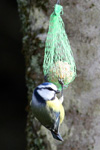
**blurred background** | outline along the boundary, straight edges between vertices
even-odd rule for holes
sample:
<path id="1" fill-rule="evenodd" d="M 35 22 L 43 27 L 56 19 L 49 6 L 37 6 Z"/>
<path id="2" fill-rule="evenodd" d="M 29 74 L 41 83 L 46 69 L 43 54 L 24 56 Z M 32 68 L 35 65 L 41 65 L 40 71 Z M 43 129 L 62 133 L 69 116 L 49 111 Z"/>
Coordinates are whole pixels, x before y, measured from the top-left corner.
<path id="1" fill-rule="evenodd" d="M 84 1 L 76 0 L 65 0 L 63 5 L 65 6 L 64 9 L 65 10 L 64 21 L 70 42 L 73 49 L 77 67 L 77 71 L 78 75 L 74 82 L 69 87 L 66 93 L 68 101 L 65 102 L 66 114 L 67 114 L 66 121 L 68 122 L 69 134 L 69 138 L 63 145 L 64 149 L 71 150 L 77 148 L 77 149 L 86 150 L 92 149 L 96 150 L 100 150 L 100 107 L 99 109 L 100 103 L 100 31 L 100 2 L 97 0 L 94 1 L 90 0 Z M 20 22 L 16 0 L 1 0 L 0 3 L 0 88 L 1 86 L 0 93 L 0 150 L 26 150 L 26 135 L 25 131 L 26 123 L 26 113 L 25 109 L 27 105 L 27 90 L 25 84 L 25 66 L 24 57 L 22 53 L 22 43 L 21 22 Z M 45 16 L 48 21 L 48 17 L 51 10 L 47 14 L 41 11 L 41 8 L 38 15 L 42 20 Z M 52 6 L 55 1 L 51 0 Z M 57 148 L 61 150 L 63 148 L 59 147 Z M 43 25 L 41 24 L 41 30 Z M 55 143 L 55 149 L 57 146 Z M 34 19 L 35 17 L 30 18 Z M 39 24 L 38 27 L 40 29 Z M 65 124 L 67 129 L 66 123 Z"/>
<path id="2" fill-rule="evenodd" d="M 0 3 L 0 88 L 1 86 L 0 95 L 0 150 L 25 150 L 26 144 L 25 134 L 26 118 L 26 113 L 25 108 L 27 104 L 27 96 L 26 94 L 27 90 L 25 86 L 25 66 L 24 57 L 22 53 L 22 41 L 21 24 L 17 8 L 17 4 L 16 0 L 1 0 Z"/>

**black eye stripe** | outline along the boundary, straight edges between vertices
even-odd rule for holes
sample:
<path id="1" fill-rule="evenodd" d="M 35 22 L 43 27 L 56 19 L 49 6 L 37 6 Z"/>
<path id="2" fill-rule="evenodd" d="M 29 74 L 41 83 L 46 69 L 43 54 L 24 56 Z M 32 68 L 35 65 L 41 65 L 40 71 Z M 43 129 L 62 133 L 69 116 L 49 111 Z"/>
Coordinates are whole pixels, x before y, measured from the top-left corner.
<path id="1" fill-rule="evenodd" d="M 52 91 L 56 91 L 50 87 L 41 87 L 43 88 L 38 88 L 39 90 L 46 89 Z"/>
<path id="2" fill-rule="evenodd" d="M 51 88 L 49 87 L 46 89 L 53 91 L 55 91 Z"/>

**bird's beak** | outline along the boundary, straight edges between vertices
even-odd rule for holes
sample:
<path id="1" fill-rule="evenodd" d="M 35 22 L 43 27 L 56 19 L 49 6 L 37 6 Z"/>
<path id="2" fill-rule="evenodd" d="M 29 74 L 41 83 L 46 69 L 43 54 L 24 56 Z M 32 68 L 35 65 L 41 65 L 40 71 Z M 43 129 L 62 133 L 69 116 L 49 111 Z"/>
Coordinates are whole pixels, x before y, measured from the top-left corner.
<path id="1" fill-rule="evenodd" d="M 56 94 L 59 94 L 60 92 L 60 90 L 58 90 L 57 89 Z"/>

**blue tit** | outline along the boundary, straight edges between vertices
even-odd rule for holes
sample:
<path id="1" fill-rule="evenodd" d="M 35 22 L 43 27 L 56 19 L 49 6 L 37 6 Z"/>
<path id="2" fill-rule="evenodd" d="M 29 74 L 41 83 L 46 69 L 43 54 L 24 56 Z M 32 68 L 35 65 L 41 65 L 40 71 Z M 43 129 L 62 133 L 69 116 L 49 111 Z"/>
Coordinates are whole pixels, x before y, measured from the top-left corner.
<path id="1" fill-rule="evenodd" d="M 32 98 L 31 106 L 35 117 L 39 120 L 41 124 L 51 131 L 53 137 L 58 140 L 63 141 L 63 140 L 59 132 L 59 127 L 62 122 L 63 122 L 65 113 L 64 110 L 62 103 L 63 101 L 63 95 L 59 100 L 56 95 L 57 94 L 61 92 L 59 91 L 58 91 L 56 86 L 52 83 L 46 82 L 44 83 L 43 83 L 36 87 L 33 93 Z"/>

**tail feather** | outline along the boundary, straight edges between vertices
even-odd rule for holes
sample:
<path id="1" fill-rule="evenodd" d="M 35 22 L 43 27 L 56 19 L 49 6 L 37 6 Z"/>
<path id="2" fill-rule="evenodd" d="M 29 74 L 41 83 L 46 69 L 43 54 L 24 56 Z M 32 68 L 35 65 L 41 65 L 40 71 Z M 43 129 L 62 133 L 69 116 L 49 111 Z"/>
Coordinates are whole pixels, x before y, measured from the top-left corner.
<path id="1" fill-rule="evenodd" d="M 52 135 L 56 140 L 63 141 L 63 139 L 60 134 L 61 133 L 56 133 L 53 131 L 51 131 Z"/>

